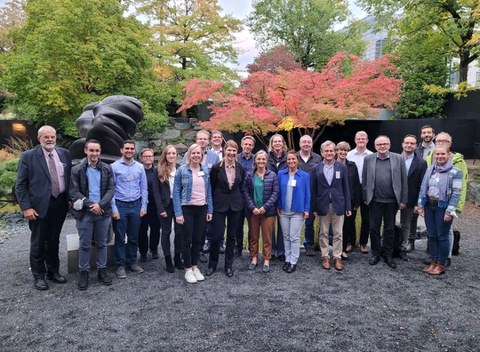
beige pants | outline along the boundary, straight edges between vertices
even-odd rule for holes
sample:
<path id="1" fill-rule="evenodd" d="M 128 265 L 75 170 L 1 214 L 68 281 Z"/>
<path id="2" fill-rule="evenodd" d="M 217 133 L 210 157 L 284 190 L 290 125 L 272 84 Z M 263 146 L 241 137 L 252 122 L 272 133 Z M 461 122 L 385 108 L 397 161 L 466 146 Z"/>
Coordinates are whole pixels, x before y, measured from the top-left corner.
<path id="1" fill-rule="evenodd" d="M 329 210 L 326 216 L 319 216 L 321 225 L 320 230 L 319 240 L 321 252 L 322 257 L 329 257 L 328 238 L 330 227 L 331 224 L 333 235 L 333 258 L 341 258 L 342 248 L 343 229 L 344 215 L 339 216 L 334 213 L 332 208 L 332 204 L 329 205 Z"/>

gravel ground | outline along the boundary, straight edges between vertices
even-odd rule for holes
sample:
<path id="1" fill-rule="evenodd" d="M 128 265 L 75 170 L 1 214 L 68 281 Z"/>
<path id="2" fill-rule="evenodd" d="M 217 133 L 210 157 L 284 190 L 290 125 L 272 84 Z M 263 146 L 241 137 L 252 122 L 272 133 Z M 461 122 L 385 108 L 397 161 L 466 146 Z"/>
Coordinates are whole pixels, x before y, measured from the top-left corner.
<path id="1" fill-rule="evenodd" d="M 321 268 L 319 255 L 309 258 L 302 253 L 297 271 L 292 274 L 284 273 L 278 260 L 272 263 L 272 273 L 248 272 L 246 253 L 234 263 L 235 276 L 229 280 L 223 273 L 223 266 L 211 277 L 195 285 L 188 285 L 179 271 L 169 275 L 164 269 L 163 259 L 146 263 L 144 274 L 129 274 L 126 280 L 114 279 L 113 286 L 107 287 L 97 284 L 95 272 L 91 273 L 91 286 L 83 293 L 76 288 L 77 275 L 67 274 L 68 283 L 64 285 L 50 284 L 50 290 L 41 292 L 34 289 L 28 263 L 29 232 L 24 222 L 11 219 L 0 237 L 1 290 L 0 305 L 0 351 L 209 351 L 317 351 L 480 351 L 480 279 L 480 267 L 475 245 L 478 240 L 480 210 L 469 203 L 457 223 L 462 235 L 460 255 L 452 259 L 452 265 L 446 274 L 435 279 L 421 272 L 427 240 L 416 241 L 417 249 L 411 256 L 410 262 L 399 262 L 395 271 L 382 262 L 375 266 L 368 265 L 368 256 L 353 252 L 344 272 L 326 271 Z M 65 224 L 61 242 L 61 258 L 62 272 L 67 272 L 65 235 L 76 231 L 70 218 Z"/>

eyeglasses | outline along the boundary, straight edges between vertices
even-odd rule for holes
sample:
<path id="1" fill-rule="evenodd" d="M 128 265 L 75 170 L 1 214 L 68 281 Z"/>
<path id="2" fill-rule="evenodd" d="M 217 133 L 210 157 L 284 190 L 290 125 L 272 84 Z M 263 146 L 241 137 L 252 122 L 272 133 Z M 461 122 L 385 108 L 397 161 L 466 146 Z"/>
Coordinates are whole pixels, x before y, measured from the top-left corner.
<path id="1" fill-rule="evenodd" d="M 434 141 L 437 143 L 451 143 L 451 141 L 442 139 L 438 140 L 438 139 Z"/>
<path id="2" fill-rule="evenodd" d="M 384 146 L 388 146 L 391 144 L 389 143 L 379 143 L 375 145 L 380 147 Z"/>
<path id="3" fill-rule="evenodd" d="M 144 155 L 141 157 L 148 158 L 153 158 L 153 155 Z"/>

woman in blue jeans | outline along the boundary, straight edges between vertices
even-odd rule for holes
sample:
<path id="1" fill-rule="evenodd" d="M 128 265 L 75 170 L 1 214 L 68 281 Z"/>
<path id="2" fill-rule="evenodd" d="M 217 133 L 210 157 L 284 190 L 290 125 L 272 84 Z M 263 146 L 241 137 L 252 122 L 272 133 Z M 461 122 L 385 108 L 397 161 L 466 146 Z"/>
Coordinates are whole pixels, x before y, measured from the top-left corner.
<path id="1" fill-rule="evenodd" d="M 433 275 L 438 275 L 443 274 L 445 270 L 445 266 L 449 253 L 449 232 L 453 219 L 456 215 L 455 210 L 460 197 L 462 185 L 462 172 L 457 168 L 452 165 L 449 148 L 445 146 L 436 146 L 434 153 L 435 161 L 433 165 L 428 168 L 423 179 L 420 191 L 418 205 L 418 214 L 424 216 L 428 234 L 429 248 L 430 254 L 432 259 L 430 265 L 423 269 L 424 272 Z"/>
<path id="2" fill-rule="evenodd" d="M 186 155 L 186 163 L 178 168 L 175 175 L 173 191 L 173 205 L 177 223 L 183 227 L 182 234 L 183 251 L 182 252 L 185 270 L 185 278 L 188 283 L 196 283 L 205 279 L 197 265 L 201 247 L 201 241 L 207 221 L 212 221 L 213 206 L 209 173 L 207 166 L 203 164 L 203 152 L 201 147 L 197 144 L 192 144 L 189 148 Z"/>
<path id="3" fill-rule="evenodd" d="M 310 205 L 310 179 L 308 174 L 298 168 L 298 157 L 296 152 L 292 150 L 287 152 L 286 161 L 288 167 L 278 171 L 279 196 L 278 199 L 278 216 L 283 234 L 283 238 L 285 250 L 285 262 L 282 269 L 288 273 L 295 272 L 300 252 L 300 233 L 305 221 L 309 217 Z"/>

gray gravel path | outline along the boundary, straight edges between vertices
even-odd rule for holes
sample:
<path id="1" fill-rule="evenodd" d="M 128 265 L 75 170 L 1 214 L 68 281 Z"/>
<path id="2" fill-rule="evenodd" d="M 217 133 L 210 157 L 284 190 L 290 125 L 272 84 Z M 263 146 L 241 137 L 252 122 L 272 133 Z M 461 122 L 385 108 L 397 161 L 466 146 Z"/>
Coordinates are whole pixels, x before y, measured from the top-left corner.
<path id="1" fill-rule="evenodd" d="M 51 290 L 42 292 L 34 290 L 28 264 L 29 234 L 27 226 L 22 222 L 4 229 L 0 251 L 1 279 L 0 312 L 0 351 L 254 351 L 480 351 L 480 268 L 477 248 L 480 210 L 469 203 L 462 218 L 456 221 L 462 234 L 460 255 L 454 258 L 448 272 L 438 279 L 422 273 L 426 240 L 417 241 L 417 249 L 406 264 L 397 260 L 398 267 L 395 271 L 382 262 L 375 266 L 368 265 L 368 256 L 355 252 L 343 272 L 326 271 L 321 268 L 320 257 L 306 257 L 302 251 L 298 270 L 292 274 L 284 273 L 278 260 L 272 264 L 273 271 L 269 274 L 248 271 L 246 254 L 234 263 L 235 276 L 229 280 L 223 273 L 223 266 L 204 282 L 193 285 L 185 283 L 182 272 L 168 273 L 164 270 L 163 259 L 146 263 L 144 274 L 129 274 L 126 280 L 114 279 L 113 286 L 105 287 L 97 284 L 95 272 L 89 290 L 81 292 L 76 287 L 78 275 L 68 274 L 68 283 L 64 285 L 51 284 Z M 66 255 L 65 234 L 75 232 L 73 220 L 68 220 L 62 233 L 61 252 L 62 271 L 66 272 Z"/>

